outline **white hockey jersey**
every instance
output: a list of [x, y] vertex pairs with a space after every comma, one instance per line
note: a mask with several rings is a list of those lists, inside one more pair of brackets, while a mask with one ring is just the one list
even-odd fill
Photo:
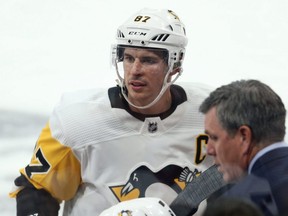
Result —
[[[60, 201], [65, 200], [64, 215], [78, 215], [93, 216], [98, 215], [105, 209], [122, 201], [142, 197], [159, 197], [169, 204], [188, 183], [212, 164], [212, 158], [206, 156], [206, 150], [207, 136], [203, 134], [204, 118], [197, 110], [202, 100], [208, 96], [209, 90], [198, 85], [189, 84], [185, 90], [174, 85], [170, 89], [176, 92], [173, 99], [179, 102], [170, 113], [162, 116], [140, 117], [125, 108], [123, 101], [119, 96], [120, 92], [118, 87], [107, 90], [94, 89], [64, 95], [60, 104], [56, 106], [47, 125], [43, 130], [37, 142], [30, 164], [19, 171], [37, 188], [44, 188]], [[182, 99], [177, 98], [180, 94]]]

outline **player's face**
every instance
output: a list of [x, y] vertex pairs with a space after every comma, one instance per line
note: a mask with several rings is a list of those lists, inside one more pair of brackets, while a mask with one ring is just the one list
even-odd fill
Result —
[[167, 65], [164, 60], [162, 54], [153, 50], [148, 49], [130, 48], [125, 48], [124, 53], [123, 63], [124, 73], [125, 85], [128, 91], [128, 97], [130, 101], [134, 104], [139, 106], [143, 106], [148, 104], [152, 102], [158, 95], [161, 90], [164, 78], [166, 74], [167, 69]]
[[214, 107], [207, 112], [205, 116], [205, 131], [209, 138], [207, 146], [207, 154], [214, 156], [215, 163], [219, 165], [219, 171], [223, 173], [223, 177], [226, 182], [231, 182], [240, 178], [244, 174], [243, 163], [243, 154], [240, 152], [243, 152], [241, 138], [240, 134], [237, 132], [234, 136], [229, 135], [225, 129], [223, 129], [218, 120], [216, 113], [216, 108]]

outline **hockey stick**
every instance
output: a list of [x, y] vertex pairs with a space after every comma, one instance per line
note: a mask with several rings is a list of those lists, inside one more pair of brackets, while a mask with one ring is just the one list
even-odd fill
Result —
[[206, 199], [213, 193], [225, 185], [222, 175], [218, 170], [216, 165], [212, 165], [199, 176], [191, 181], [186, 187], [175, 199], [170, 205], [170, 207], [177, 216], [190, 216], [194, 214], [197, 210], [199, 205], [202, 201]]

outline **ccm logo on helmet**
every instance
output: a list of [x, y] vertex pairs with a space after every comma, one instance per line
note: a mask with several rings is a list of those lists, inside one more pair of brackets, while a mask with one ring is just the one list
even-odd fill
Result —
[[132, 35], [137, 35], [142, 36], [146, 36], [147, 33], [143, 32], [131, 31], [127, 34]]

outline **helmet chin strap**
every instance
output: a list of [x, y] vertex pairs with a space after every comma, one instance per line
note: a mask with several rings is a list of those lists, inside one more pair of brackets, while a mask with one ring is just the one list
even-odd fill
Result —
[[171, 65], [164, 79], [161, 90], [156, 98], [150, 103], [144, 106], [138, 106], [132, 103], [128, 98], [124, 90], [125, 86], [124, 79], [120, 76], [117, 63], [115, 59], [115, 66], [118, 78], [119, 79], [116, 79], [117, 84], [120, 86], [122, 95], [128, 103], [130, 105], [135, 108], [140, 109], [145, 109], [149, 108], [158, 102], [169, 86], [171, 86], [178, 78], [181, 74], [182, 71], [180, 71], [172, 81], [168, 82], [167, 82], [170, 72], [171, 71], [172, 71], [174, 63], [172, 64]]

